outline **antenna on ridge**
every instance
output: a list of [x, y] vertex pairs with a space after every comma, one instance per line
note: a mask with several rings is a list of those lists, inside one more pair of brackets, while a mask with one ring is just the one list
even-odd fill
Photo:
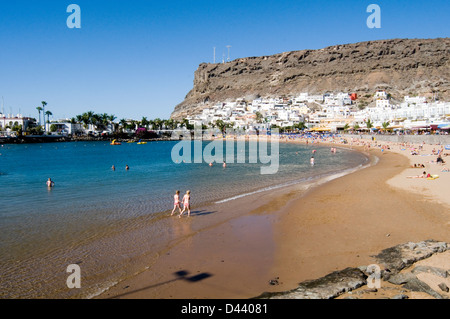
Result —
[[230, 51], [231, 45], [227, 45], [226, 47], [228, 48], [228, 60], [227, 60], [229, 63], [230, 59]]

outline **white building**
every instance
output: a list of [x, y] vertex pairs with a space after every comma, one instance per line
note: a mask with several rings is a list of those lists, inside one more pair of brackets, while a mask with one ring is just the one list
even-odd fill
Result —
[[425, 103], [426, 101], [426, 97], [419, 97], [421, 96], [413, 97], [405, 96], [404, 98], [404, 102], [408, 104], [418, 104]]
[[22, 130], [25, 131], [30, 125], [34, 125], [35, 124], [35, 120], [34, 118], [24, 117], [23, 116], [19, 114], [15, 116], [10, 114], [6, 115], [0, 113], [0, 131], [5, 130], [6, 130], [7, 127], [11, 128], [14, 126], [22, 126]]

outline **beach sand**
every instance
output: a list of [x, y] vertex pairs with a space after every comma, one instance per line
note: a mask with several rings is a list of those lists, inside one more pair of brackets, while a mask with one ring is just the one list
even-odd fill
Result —
[[[173, 217], [173, 228], [182, 235], [180, 240], [161, 254], [155, 263], [148, 270], [117, 284], [97, 298], [208, 299], [235, 299], [255, 297], [264, 292], [286, 291], [297, 287], [299, 282], [318, 278], [336, 270], [375, 263], [373, 257], [383, 249], [407, 242], [431, 239], [450, 242], [450, 229], [449, 202], [443, 191], [450, 186], [450, 173], [438, 173], [441, 165], [426, 167], [431, 173], [441, 175], [437, 180], [411, 179], [405, 176], [421, 174], [420, 169], [408, 168], [412, 164], [432, 160], [435, 156], [412, 156], [400, 145], [385, 142], [359, 141], [353, 145], [321, 144], [355, 148], [368, 153], [374, 159], [378, 159], [377, 164], [307, 190], [298, 185], [276, 190], [269, 193], [261, 193], [214, 206], [212, 212], [199, 218], [194, 215], [180, 219]], [[390, 150], [381, 151], [378, 145], [390, 145]], [[426, 145], [423, 154], [431, 150], [432, 145]], [[372, 143], [369, 151], [362, 144]]]

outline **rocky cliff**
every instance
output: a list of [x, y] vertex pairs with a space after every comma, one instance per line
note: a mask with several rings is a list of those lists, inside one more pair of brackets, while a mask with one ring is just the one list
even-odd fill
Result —
[[268, 56], [241, 58], [230, 62], [218, 64], [201, 64], [195, 73], [193, 89], [188, 93], [184, 101], [175, 107], [171, 117], [177, 119], [196, 114], [206, 107], [216, 102], [243, 97], [249, 99], [261, 96], [264, 97], [285, 95], [290, 96], [305, 92], [310, 94], [342, 91], [356, 93], [360, 96], [372, 95], [376, 89], [386, 89], [396, 100], [401, 100], [403, 96], [419, 94], [431, 97], [435, 94], [442, 100], [450, 100], [450, 38], [439, 38], [437, 39], [396, 39], [362, 42], [353, 44], [337, 45], [317, 50], [307, 50], [287, 52]]

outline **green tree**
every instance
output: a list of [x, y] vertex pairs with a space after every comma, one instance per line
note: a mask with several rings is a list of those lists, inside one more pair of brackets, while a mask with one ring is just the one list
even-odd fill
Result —
[[254, 113], [256, 114], [256, 119], [257, 123], [263, 123], [264, 119], [263, 115], [259, 112]]
[[150, 122], [146, 117], [142, 117], [141, 123], [143, 127], [144, 126], [147, 130], [148, 129]]
[[56, 124], [52, 124], [50, 127], [50, 131], [52, 132], [56, 132], [57, 130], [57, 125]]
[[164, 121], [159, 118], [157, 118], [153, 120], [154, 122], [154, 126], [155, 124], [156, 129], [161, 130], [162, 128], [163, 122]]
[[366, 127], [369, 129], [373, 127], [373, 124], [369, 118], [365, 123], [366, 123]]
[[43, 108], [39, 106], [40, 107], [36, 107], [37, 111], [38, 109], [39, 121], [39, 125], [41, 125], [41, 111], [43, 111]]
[[181, 123], [183, 127], [184, 126], [187, 130], [192, 130], [194, 129], [194, 125], [190, 124], [188, 119], [184, 118]]
[[388, 126], [389, 128], [390, 122], [388, 121], [383, 123], [382, 122], [382, 126], [384, 130], [387, 130]]
[[220, 120], [216, 120], [215, 125], [222, 133], [224, 133], [227, 126], [225, 122], [224, 121], [219, 119]]
[[347, 123], [344, 125], [344, 129], [343, 127], [344, 132], [348, 131], [350, 127], [351, 126]]
[[121, 119], [119, 122], [119, 124], [122, 130], [122, 134], [127, 128], [127, 124], [128, 124], [126, 119]]
[[[47, 131], [47, 124], [50, 123], [50, 118], [49, 120], [50, 116], [52, 116], [53, 115], [51, 111], [46, 111], [44, 114], [44, 130]], [[47, 123], [45, 120], [45, 116], [47, 116]]]
[[44, 119], [44, 132], [46, 131], [45, 118], [45, 107], [47, 104], [47, 102], [45, 101], [41, 101], [42, 106], [42, 110]]

